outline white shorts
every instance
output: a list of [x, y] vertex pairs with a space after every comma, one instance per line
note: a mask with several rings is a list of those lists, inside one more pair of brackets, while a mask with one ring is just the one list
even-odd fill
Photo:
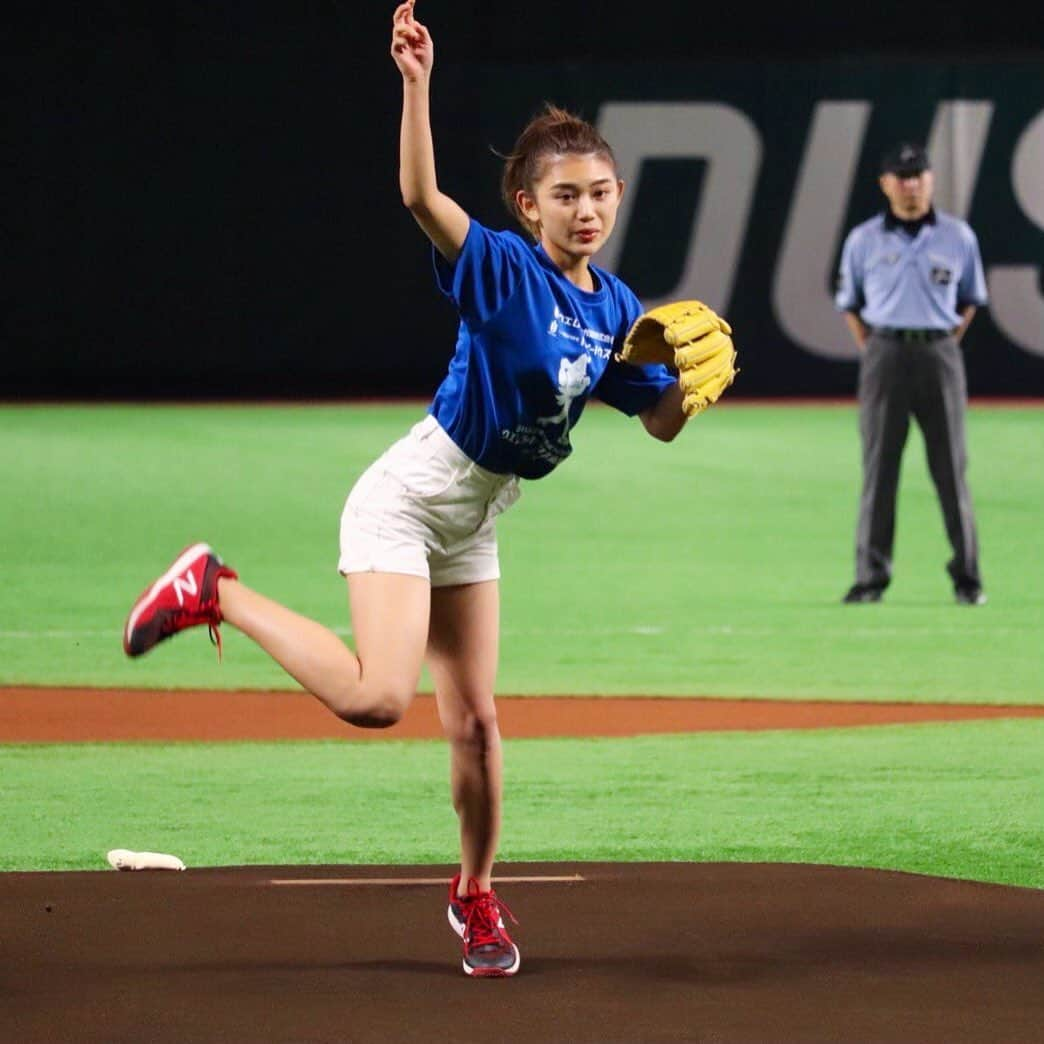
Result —
[[430, 414], [387, 450], [360, 476], [348, 495], [341, 518], [339, 571], [343, 574], [366, 572], [404, 573], [429, 579], [433, 587], [497, 580], [500, 574], [494, 522], [497, 517], [520, 497], [518, 477], [494, 473], [477, 465], [455, 444]]

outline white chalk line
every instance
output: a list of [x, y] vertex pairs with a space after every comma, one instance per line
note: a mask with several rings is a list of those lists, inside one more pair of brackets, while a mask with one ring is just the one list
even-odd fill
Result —
[[[614, 635], [659, 638], [675, 637], [682, 633], [678, 628], [647, 624], [634, 624], [607, 628], [521, 628], [508, 625], [502, 628], [502, 636], [509, 638], [530, 638], [546, 636], [587, 637], [595, 635], [610, 636]], [[966, 628], [957, 624], [920, 627], [905, 625], [901, 627], [854, 627], [848, 622], [843, 626], [833, 627], [820, 620], [816, 632], [820, 637], [839, 636], [865, 638], [873, 640], [894, 636], [905, 637], [966, 635]], [[0, 629], [0, 641], [83, 640], [103, 640], [119, 642], [119, 632], [84, 629]], [[759, 638], [788, 634], [785, 628], [722, 624], [714, 624], [703, 628], [701, 633], [736, 638]], [[1032, 632], [1032, 626], [996, 627], [992, 633], [999, 635], [1016, 635]], [[329, 629], [342, 638], [351, 639], [355, 636], [351, 627], [333, 626]]]
[[[280, 886], [390, 886], [447, 885], [447, 877], [435, 878], [325, 878], [313, 879], [305, 878], [283, 879], [270, 879], [264, 884]], [[581, 874], [559, 876], [499, 876], [493, 879], [494, 885], [517, 883], [572, 883], [586, 880]]]

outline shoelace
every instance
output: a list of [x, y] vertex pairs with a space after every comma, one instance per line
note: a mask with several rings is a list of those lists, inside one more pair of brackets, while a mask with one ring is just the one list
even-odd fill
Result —
[[208, 633], [212, 644], [216, 646], [218, 661], [222, 663], [222, 639], [219, 625], [220, 619], [216, 622], [208, 623]]
[[510, 938], [501, 926], [501, 914], [505, 912], [514, 924], [519, 923], [509, 908], [494, 892], [471, 894], [471, 886], [469, 882], [469, 895], [466, 902], [465, 937], [471, 947], [479, 948], [490, 945], [501, 946], [505, 941], [510, 943]]
[[217, 647], [218, 661], [222, 662], [222, 641], [219, 624], [223, 621], [216, 598], [194, 610], [185, 609], [169, 617], [164, 630], [167, 634], [175, 633], [184, 627], [203, 623], [207, 623], [210, 642]]

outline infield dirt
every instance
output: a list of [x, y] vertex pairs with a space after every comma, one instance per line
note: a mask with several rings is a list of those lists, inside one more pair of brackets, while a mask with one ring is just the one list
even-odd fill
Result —
[[[721, 863], [501, 863], [494, 884], [522, 922], [513, 931], [523, 953], [520, 974], [508, 981], [467, 979], [460, 969], [459, 943], [444, 920], [449, 866], [250, 866], [161, 871], [0, 873], [0, 984], [5, 1000], [0, 1039], [21, 1044], [140, 1044], [370, 1044], [454, 1041], [458, 1044], [638, 1044], [701, 1042], [720, 1044], [1034, 1044], [1044, 1039], [1044, 891], [894, 872], [809, 865]], [[440, 736], [433, 698], [420, 696], [402, 722], [387, 731], [349, 730], [306, 694], [281, 692], [150, 692], [0, 688], [0, 742], [365, 737], [375, 740]], [[707, 730], [865, 726], [890, 723], [1043, 716], [1044, 708], [717, 700], [504, 697], [497, 702], [505, 736], [627, 735]]]
[[[432, 695], [418, 695], [402, 721], [388, 730], [353, 729], [336, 719], [314, 697], [302, 691], [251, 691], [151, 690], [11, 687], [0, 688], [0, 743], [157, 740], [235, 740], [350, 738], [356, 740], [435, 738], [442, 735]], [[498, 696], [497, 703], [501, 730], [506, 739], [548, 736], [619, 736], [675, 732], [816, 728], [1044, 716], [1044, 706], [1008, 706], [955, 704], [663, 698]]]

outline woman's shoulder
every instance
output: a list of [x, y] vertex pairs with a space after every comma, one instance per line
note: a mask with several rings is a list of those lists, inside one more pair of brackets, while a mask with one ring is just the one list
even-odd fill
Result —
[[495, 243], [503, 249], [521, 255], [531, 256], [533, 252], [533, 244], [525, 239], [516, 231], [509, 229], [495, 229], [476, 218], [472, 216], [469, 234], [476, 234], [490, 242]]
[[463, 252], [470, 259], [470, 263], [493, 267], [501, 271], [511, 270], [520, 276], [524, 273], [531, 273], [531, 277], [542, 267], [535, 244], [513, 230], [507, 229], [495, 229], [472, 217]]

